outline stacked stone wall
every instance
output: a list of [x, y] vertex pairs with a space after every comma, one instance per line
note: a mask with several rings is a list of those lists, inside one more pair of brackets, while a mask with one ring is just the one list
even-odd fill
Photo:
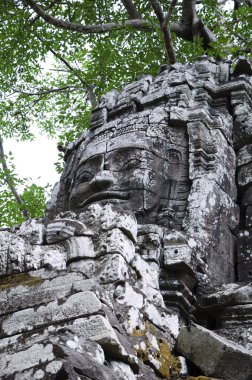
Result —
[[48, 205], [47, 218], [28, 221], [17, 227], [0, 231], [0, 376], [2, 380], [61, 379], [134, 380], [151, 379], [188, 380], [251, 380], [252, 373], [251, 332], [252, 289], [251, 285], [252, 227], [252, 174], [251, 63], [241, 58], [234, 71], [227, 62], [219, 62], [203, 57], [191, 65], [164, 65], [157, 77], [143, 76], [125, 87], [122, 92], [112, 91], [105, 95], [92, 114], [90, 129], [66, 149], [65, 169]]

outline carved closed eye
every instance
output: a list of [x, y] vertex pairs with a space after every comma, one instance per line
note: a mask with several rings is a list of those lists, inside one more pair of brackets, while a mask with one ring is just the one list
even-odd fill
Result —
[[140, 159], [133, 158], [129, 160], [121, 167], [121, 170], [125, 170], [137, 168], [141, 167], [141, 163], [142, 163]]
[[75, 181], [76, 185], [78, 185], [82, 183], [91, 181], [94, 176], [93, 175], [93, 174], [88, 171], [84, 171], [79, 174], [78, 175]]

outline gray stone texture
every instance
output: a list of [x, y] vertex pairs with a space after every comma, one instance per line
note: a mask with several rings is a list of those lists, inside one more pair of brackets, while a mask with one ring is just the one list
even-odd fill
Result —
[[178, 336], [177, 345], [178, 350], [201, 369], [208, 376], [213, 376], [222, 378], [224, 380], [229, 380], [233, 379], [240, 380], [248, 380], [251, 378], [252, 360], [252, 353], [237, 344], [235, 344], [200, 326], [194, 324], [188, 327], [182, 327]]
[[229, 63], [215, 61], [204, 56], [192, 64], [163, 65], [157, 77], [144, 76], [125, 86], [120, 93], [114, 90], [103, 96], [97, 108], [92, 111], [90, 129], [66, 148], [65, 167], [59, 183], [54, 188], [45, 218], [27, 221], [12, 229], [0, 230], [0, 377], [4, 380], [61, 379], [136, 380], [165, 378], [171, 380], [190, 379], [207, 376], [228, 380], [252, 380], [252, 317], [252, 184], [251, 63], [241, 57], [232, 75]]

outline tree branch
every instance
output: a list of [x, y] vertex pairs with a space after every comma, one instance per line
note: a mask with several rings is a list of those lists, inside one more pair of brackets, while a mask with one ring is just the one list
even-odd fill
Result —
[[203, 23], [201, 21], [198, 25], [197, 29], [198, 29], [196, 34], [195, 29], [196, 28], [188, 27], [181, 23], [180, 23], [175, 22], [171, 23], [171, 31], [172, 31], [179, 37], [185, 40], [189, 41], [193, 41], [195, 35], [197, 35], [203, 39], [203, 46], [205, 50], [209, 47], [211, 42], [215, 42], [216, 41], [216, 37], [215, 36], [209, 28], [205, 27]]
[[158, 0], [150, 0], [150, 3], [158, 19], [160, 24], [162, 24], [164, 21], [164, 17], [162, 9], [160, 4]]
[[185, 25], [186, 26], [190, 27], [197, 22], [198, 18], [197, 19], [196, 8], [196, 1], [194, 0], [183, 0], [182, 7], [182, 12], [181, 23]]
[[53, 55], [59, 59], [73, 74], [77, 77], [86, 89], [87, 91], [89, 100], [92, 108], [95, 108], [97, 104], [97, 102], [92, 86], [84, 80], [81, 76], [75, 69], [75, 68], [70, 65], [61, 55], [57, 53], [51, 48], [49, 48], [49, 49]]
[[153, 29], [152, 25], [147, 21], [139, 19], [128, 20], [124, 22], [112, 23], [101, 24], [95, 25], [85, 25], [62, 20], [57, 18], [50, 15], [46, 12], [33, 0], [22, 0], [23, 4], [27, 4], [43, 19], [48, 23], [56, 27], [61, 29], [70, 30], [84, 34], [99, 33], [104, 33], [112, 31], [125, 29], [131, 27], [137, 30], [149, 30]]
[[136, 6], [135, 5], [132, 0], [121, 0], [124, 6], [127, 11], [128, 14], [131, 19], [141, 19], [141, 16], [137, 10]]
[[4, 152], [3, 143], [1, 136], [0, 137], [0, 160], [3, 170], [5, 174], [5, 181], [11, 191], [17, 202], [19, 206], [21, 211], [24, 218], [27, 219], [29, 218], [29, 214], [27, 210], [25, 209], [23, 200], [22, 199], [18, 193], [13, 183], [11, 176], [8, 174], [9, 172], [8, 166], [6, 161]]
[[[21, 115], [22, 118], [24, 118], [36, 104], [37, 104], [47, 95], [40, 95], [37, 100], [33, 100], [23, 107], [13, 114], [14, 117]], [[24, 109], [26, 108], [27, 110]]]
[[[49, 9], [53, 8], [54, 5], [60, 2], [60, 0], [54, 0], [47, 8], [46, 6], [46, 10], [51, 10]], [[30, 24], [32, 24], [36, 22], [40, 17], [41, 16], [37, 15], [30, 21]]]
[[[86, 88], [91, 105], [92, 108], [96, 108], [97, 102], [92, 88], [76, 71], [59, 53], [56, 53], [53, 49], [49, 47], [49, 51], [63, 63], [70, 71], [74, 73], [74, 74]], [[60, 0], [55, 0], [45, 9], [50, 9], [56, 4], [60, 2]], [[30, 25], [33, 25], [40, 17], [40, 15], [37, 15], [31, 20]], [[39, 40], [43, 43], [44, 43], [44, 41], [41, 37], [37, 36]], [[32, 94], [35, 95], [41, 95], [41, 93], [39, 94]], [[55, 90], [55, 92], [59, 92], [57, 91]], [[53, 91], [48, 92], [49, 93]]]
[[163, 11], [160, 4], [158, 0], [150, 0], [150, 3], [157, 17], [160, 24], [161, 30], [162, 31], [166, 49], [168, 60], [173, 65], [176, 61], [176, 56], [175, 51], [173, 45], [169, 27], [168, 24], [170, 18], [173, 10], [176, 4], [176, 1], [174, 0], [171, 5], [169, 9], [169, 11], [166, 17], [164, 16]]
[[[97, 104], [96, 98], [91, 85], [88, 84], [78, 73], [60, 54], [55, 52], [51, 47], [49, 47], [49, 51], [65, 65], [80, 81], [84, 86], [85, 87], [88, 94], [89, 99], [92, 108], [95, 108]], [[31, 20], [30, 25], [34, 24], [41, 17], [38, 13], [37, 16], [36, 16]], [[60, 0], [55, 0], [45, 9], [51, 9], [55, 4], [59, 3]], [[43, 43], [44, 43], [43, 39], [41, 37], [37, 36], [39, 40]]]
[[170, 24], [170, 20], [175, 7], [177, 5], [177, 1], [179, 0], [172, 0], [168, 11], [166, 15], [164, 16], [164, 20], [166, 24], [167, 26], [169, 22]]
[[194, 36], [202, 37], [203, 41], [203, 46], [205, 50], [209, 47], [210, 43], [217, 41], [214, 35], [209, 28], [205, 27], [203, 21], [197, 17], [196, 8], [196, 0], [183, 0], [182, 7], [182, 15], [180, 23], [172, 23], [171, 30], [175, 32], [177, 36], [189, 41], [193, 41]]
[[[95, 108], [97, 104], [97, 101], [91, 85], [85, 81], [75, 68], [70, 65], [68, 61], [53, 49], [50, 47], [49, 46], [49, 51], [67, 67], [69, 71], [71, 71], [80, 81], [82, 83], [88, 94], [88, 97], [92, 108]], [[43, 44], [44, 42], [42, 38], [38, 36], [38, 38]]]
[[37, 96], [46, 95], [52, 93], [59, 93], [69, 91], [81, 90], [82, 91], [87, 90], [81, 87], [77, 87], [73, 85], [68, 85], [70, 86], [63, 86], [65, 87], [46, 89], [42, 89], [41, 91], [33, 92], [28, 92], [22, 91], [17, 89], [15, 92], [18, 93], [30, 96]]
[[[97, 102], [92, 86], [85, 81], [79, 74], [74, 67], [73, 67], [58, 53], [53, 49], [49, 46], [49, 51], [65, 65], [81, 82], [87, 90], [89, 100], [92, 108], [96, 108]], [[32, 0], [22, 0], [23, 2], [28, 4], [38, 15], [32, 20], [32, 23], [35, 23], [40, 16], [46, 21], [53, 24], [55, 26], [61, 27], [63, 26], [56, 25], [51, 22], [62, 22], [66, 25], [74, 25], [83, 28], [96, 28], [95, 24], [90, 26], [85, 26], [80, 24], [76, 24], [69, 22], [64, 22], [63, 20], [59, 20], [49, 15], [40, 7]], [[140, 21], [141, 17], [138, 13], [136, 8], [134, 4], [131, 0], [122, 0], [129, 14], [133, 17], [139, 17], [139, 20], [135, 19], [128, 21], [126, 21], [124, 25], [121, 22], [120, 24], [125, 27], [129, 25], [137, 27], [139, 21], [141, 25], [141, 23], [148, 24], [148, 30], [153, 27], [147, 22], [142, 20]], [[109, 26], [118, 25], [114, 23], [99, 25], [97, 27], [104, 27]], [[103, 30], [99, 32], [92, 31], [94, 32], [90, 32], [86, 31], [81, 33], [102, 33], [107, 31]], [[60, 0], [54, 0], [54, 2], [46, 9], [49, 9]], [[38, 37], [41, 42], [44, 42], [42, 38]]]

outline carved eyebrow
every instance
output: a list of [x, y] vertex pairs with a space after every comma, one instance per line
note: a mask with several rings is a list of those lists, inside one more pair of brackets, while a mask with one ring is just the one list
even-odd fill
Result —
[[104, 160], [104, 154], [100, 154], [96, 155], [89, 157], [85, 159], [80, 159], [80, 161], [78, 165], [77, 166], [77, 170], [82, 166], [86, 165], [87, 164], [95, 164], [97, 163], [102, 166], [102, 164]]
[[140, 163], [144, 161], [142, 157], [133, 157], [131, 158], [126, 161], [125, 161], [121, 167], [121, 169], [122, 169], [130, 163], [132, 163], [136, 162]]

